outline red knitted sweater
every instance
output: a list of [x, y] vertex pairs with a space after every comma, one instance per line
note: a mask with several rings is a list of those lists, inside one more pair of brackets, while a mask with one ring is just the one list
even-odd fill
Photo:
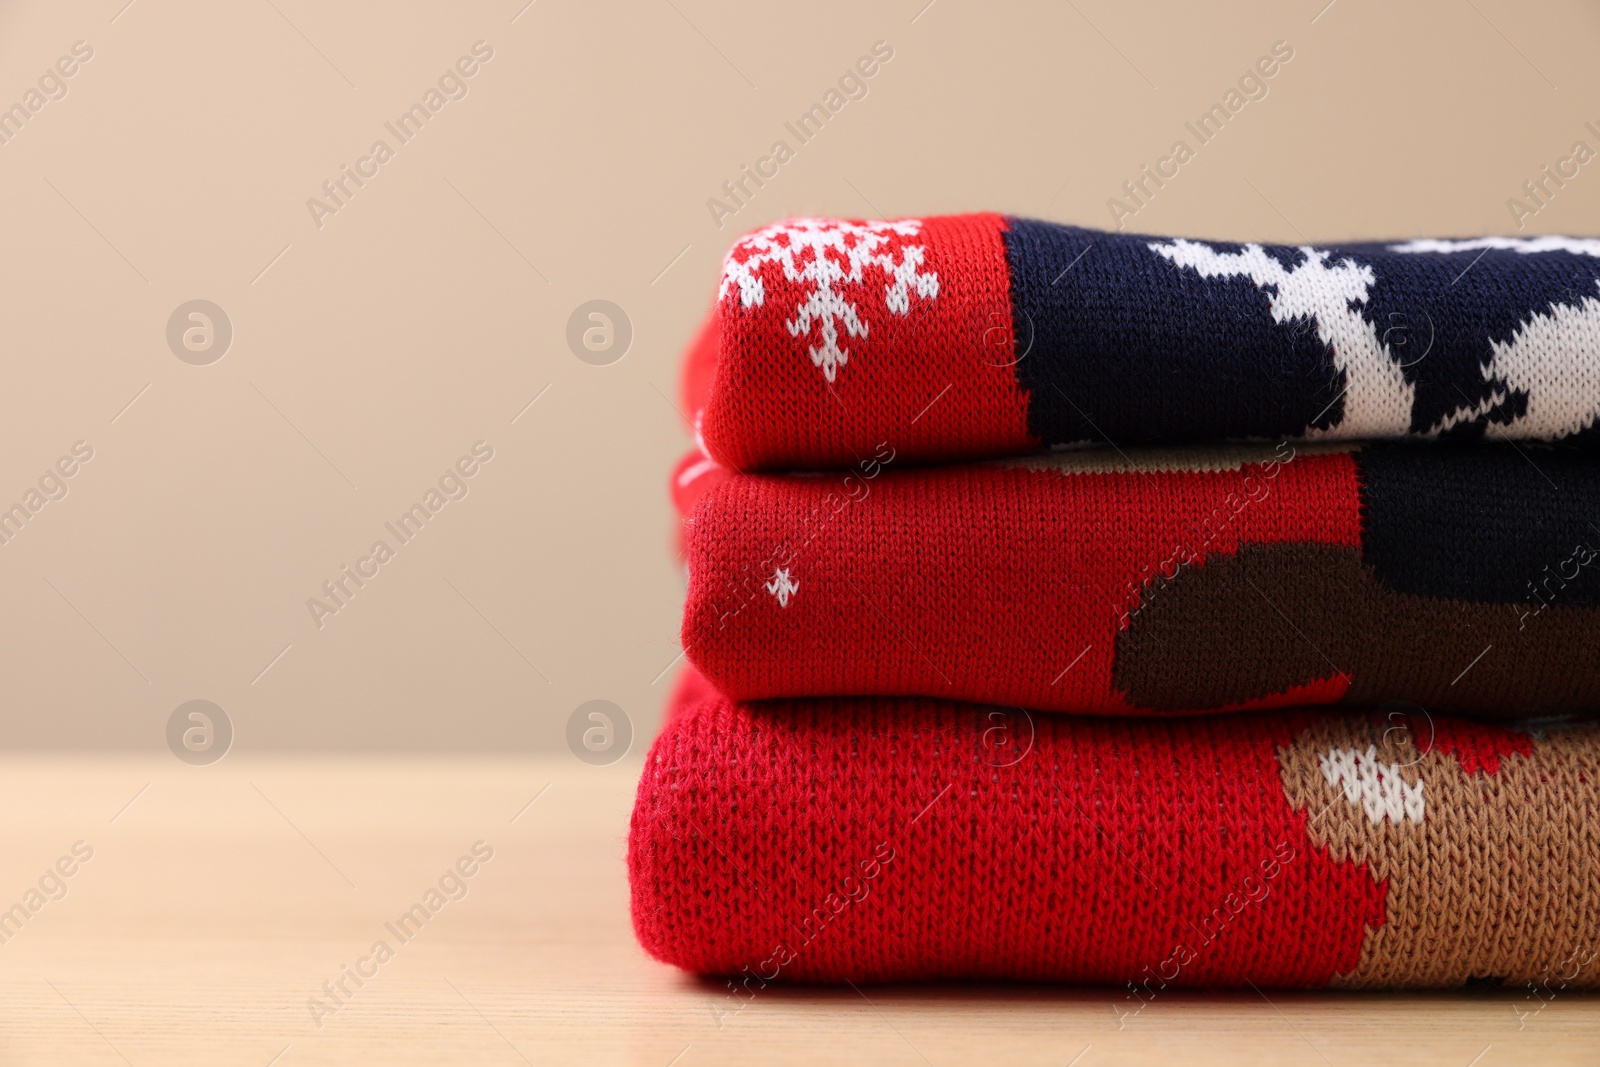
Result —
[[636, 934], [653, 956], [694, 972], [732, 976], [724, 1010], [735, 1011], [773, 980], [1026, 979], [1114, 984], [1119, 1011], [1138, 1011], [1170, 986], [1451, 987], [1469, 980], [1600, 985], [1595, 940], [1600, 923], [1600, 733], [1594, 723], [1514, 729], [1442, 718], [1300, 712], [1165, 719], [1047, 716], [926, 699], [817, 699], [739, 705], [690, 676], [645, 764], [628, 848]]
[[721, 691], [737, 699], [838, 695], [923, 695], [1052, 710], [1101, 713], [1218, 711], [1318, 703], [1408, 701], [1431, 709], [1499, 716], [1599, 711], [1600, 564], [1600, 464], [1590, 452], [1390, 443], [1346, 450], [1305, 445], [1073, 452], [969, 466], [897, 470], [892, 446], [864, 459], [852, 474], [797, 476], [734, 474], [693, 460], [680, 469], [690, 580], [681, 637], [689, 659]]

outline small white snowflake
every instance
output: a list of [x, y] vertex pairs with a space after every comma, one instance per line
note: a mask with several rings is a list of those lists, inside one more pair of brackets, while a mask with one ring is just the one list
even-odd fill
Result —
[[809, 285], [807, 297], [795, 306], [794, 315], [784, 323], [793, 337], [810, 337], [814, 326], [820, 328], [821, 344], [809, 346], [810, 357], [829, 383], [835, 380], [839, 367], [847, 362], [851, 351], [839, 345], [840, 325], [851, 339], [867, 337], [870, 324], [839, 289], [846, 284], [862, 284], [867, 268], [875, 268], [885, 274], [884, 299], [891, 314], [909, 315], [912, 291], [921, 299], [932, 300], [940, 292], [937, 272], [923, 272], [926, 246], [895, 243], [894, 238], [911, 238], [920, 233], [921, 220], [851, 223], [842, 220], [803, 218], [772, 224], [741, 239], [727, 255], [717, 298], [725, 299], [736, 285], [742, 307], [763, 306], [767, 292], [760, 273], [767, 263], [781, 266], [787, 281]]
[[792, 595], [798, 591], [799, 583], [791, 578], [789, 571], [785, 568], [778, 568], [770, 581], [766, 583], [765, 589], [777, 599], [780, 606], [786, 608]]

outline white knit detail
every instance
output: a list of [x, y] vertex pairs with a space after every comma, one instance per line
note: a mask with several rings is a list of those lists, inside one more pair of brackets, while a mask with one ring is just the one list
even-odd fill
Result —
[[1276, 291], [1269, 297], [1272, 316], [1279, 324], [1308, 317], [1315, 322], [1319, 339], [1332, 348], [1334, 365], [1344, 372], [1343, 415], [1337, 426], [1325, 431], [1309, 430], [1306, 437], [1326, 436], [1335, 427], [1341, 437], [1390, 437], [1409, 432], [1415, 389], [1380, 339], [1376, 329], [1353, 305], [1364, 304], [1375, 279], [1372, 269], [1348, 259], [1330, 264], [1330, 253], [1301, 245], [1302, 262], [1290, 270], [1257, 244], [1246, 244], [1242, 252], [1221, 252], [1205, 244], [1180, 238], [1168, 243], [1150, 243], [1151, 250], [1179, 266], [1193, 269], [1203, 278], [1246, 277], [1262, 288]]
[[1509, 393], [1497, 389], [1492, 391], [1488, 398], [1478, 403], [1458, 408], [1455, 412], [1442, 417], [1425, 432], [1424, 436], [1437, 436], [1459, 424], [1476, 422], [1497, 409], [1507, 400]]
[[1399, 765], [1383, 762], [1376, 757], [1376, 745], [1369, 745], [1365, 752], [1335, 747], [1318, 757], [1321, 771], [1330, 786], [1341, 789], [1349, 803], [1361, 805], [1371, 823], [1378, 824], [1387, 818], [1392, 824], [1399, 825], [1402, 819], [1418, 825], [1423, 821], [1425, 812], [1424, 783], [1420, 778], [1413, 786], [1403, 779]]
[[1499, 380], [1527, 395], [1526, 411], [1500, 428], [1509, 437], [1554, 439], [1581, 432], [1600, 418], [1600, 299], [1585, 295], [1576, 305], [1556, 304], [1543, 313], [1536, 313], [1520, 326], [1507, 343], [1491, 342], [1492, 356], [1482, 370], [1485, 380]]
[[1479, 238], [1458, 240], [1426, 238], [1413, 240], [1390, 246], [1391, 251], [1401, 253], [1452, 253], [1485, 249], [1514, 251], [1521, 254], [1528, 254], [1557, 251], [1600, 257], [1600, 238], [1572, 238], [1557, 236], [1518, 237], [1491, 236]]
[[780, 607], [786, 608], [792, 595], [798, 591], [799, 583], [791, 578], [788, 570], [784, 568], [777, 568], [774, 573], [773, 577], [765, 586], [768, 592], [776, 598]]
[[867, 337], [870, 325], [854, 302], [847, 300], [837, 287], [847, 283], [861, 284], [867, 268], [875, 268], [887, 277], [883, 295], [890, 314], [908, 315], [913, 291], [922, 300], [934, 300], [940, 291], [937, 272], [924, 272], [926, 246], [895, 243], [894, 238], [911, 238], [920, 233], [921, 220], [879, 221], [856, 224], [840, 220], [801, 218], [773, 224], [751, 233], [736, 243], [725, 259], [718, 297], [720, 302], [736, 287], [742, 307], [763, 306], [767, 292], [759, 271], [768, 263], [781, 266], [788, 281], [809, 284], [809, 290], [785, 324], [793, 337], [810, 336], [814, 325], [820, 328], [821, 344], [809, 347], [811, 359], [829, 383], [835, 380], [839, 367], [847, 362], [851, 351], [839, 345], [840, 325], [851, 339]]

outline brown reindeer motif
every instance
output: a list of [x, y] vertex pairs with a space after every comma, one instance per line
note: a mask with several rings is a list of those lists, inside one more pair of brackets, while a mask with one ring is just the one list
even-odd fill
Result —
[[1520, 733], [1492, 726], [1418, 716], [1403, 720], [1351, 716], [1316, 720], [1278, 753], [1279, 772], [1292, 809], [1305, 813], [1308, 838], [1335, 859], [1367, 866], [1374, 880], [1387, 886], [1386, 919], [1378, 929], [1368, 927], [1356, 969], [1333, 978], [1332, 986], [1354, 988], [1440, 987], [1477, 979], [1578, 988], [1600, 987], [1600, 828], [1587, 818], [1600, 796], [1600, 759], [1595, 758], [1597, 723], [1573, 723]]

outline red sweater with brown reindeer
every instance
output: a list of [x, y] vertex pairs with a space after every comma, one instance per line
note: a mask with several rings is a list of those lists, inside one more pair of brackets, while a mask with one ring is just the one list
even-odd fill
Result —
[[1438, 711], [1505, 717], [1600, 711], [1600, 462], [1592, 452], [1554, 447], [1385, 443], [1364, 445], [1286, 444], [1077, 451], [942, 468], [905, 468], [890, 444], [863, 458], [854, 471], [805, 475], [733, 474], [703, 460], [685, 462], [677, 477], [690, 578], [681, 636], [688, 658], [720, 691], [736, 699], [863, 695], [940, 697], [1056, 711], [1110, 714], [1224, 711], [1311, 704], [1407, 701]]
[[879, 981], [951, 978], [1047, 980], [1116, 985], [1119, 1013], [1141, 1011], [1172, 986], [1443, 988], [1479, 981], [1543, 990], [1600, 985], [1600, 730], [1594, 722], [1506, 726], [1428, 716], [1306, 711], [1157, 719], [1041, 715], [932, 699], [886, 698], [731, 702], [691, 674], [679, 690], [668, 725], [647, 755], [628, 845], [634, 921], [642, 945], [656, 957], [694, 972], [731, 976], [721, 1011], [736, 1012], [772, 980]]

